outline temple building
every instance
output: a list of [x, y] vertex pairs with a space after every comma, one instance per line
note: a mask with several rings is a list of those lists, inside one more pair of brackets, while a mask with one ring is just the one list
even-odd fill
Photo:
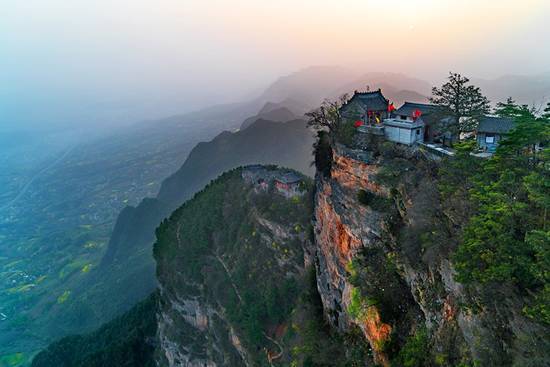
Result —
[[480, 149], [489, 153], [494, 153], [499, 142], [503, 137], [507, 133], [514, 127], [514, 120], [507, 118], [488, 116], [484, 116], [480, 121], [476, 133], [476, 137], [478, 146]]
[[296, 173], [290, 172], [279, 177], [275, 177], [274, 182], [275, 188], [279, 193], [288, 198], [296, 196], [303, 195], [304, 191], [301, 187], [302, 180]]
[[409, 145], [424, 142], [425, 138], [426, 123], [423, 120], [431, 113], [434, 106], [425, 104], [417, 103], [405, 102], [401, 107], [393, 112], [390, 117], [384, 121], [385, 135], [388, 140]]
[[389, 106], [389, 102], [383, 95], [380, 88], [376, 91], [362, 92], [355, 91], [352, 97], [341, 109], [341, 114], [343, 118], [357, 120], [369, 125], [382, 124], [383, 120], [389, 117], [388, 106]]
[[426, 142], [437, 142], [446, 143], [451, 142], [453, 138], [450, 134], [449, 129], [445, 129], [445, 125], [452, 123], [451, 119], [438, 113], [438, 107], [430, 104], [407, 102], [397, 109], [385, 98], [380, 89], [372, 92], [355, 92], [351, 99], [343, 105], [340, 111], [342, 118], [355, 124], [358, 132], [366, 134], [383, 135], [387, 140], [403, 144], [410, 145]]
[[288, 198], [304, 195], [306, 191], [302, 177], [293, 171], [289, 170], [276, 169], [276, 166], [265, 166], [256, 164], [243, 167], [241, 174], [242, 179], [248, 184], [252, 185], [255, 193], [266, 193], [272, 190]]

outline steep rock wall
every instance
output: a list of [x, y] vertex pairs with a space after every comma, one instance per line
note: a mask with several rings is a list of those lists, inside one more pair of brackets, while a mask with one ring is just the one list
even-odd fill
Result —
[[[334, 146], [330, 177], [317, 176], [314, 214], [315, 241], [317, 250], [317, 281], [326, 316], [331, 324], [343, 332], [349, 332], [358, 327], [371, 348], [373, 356], [371, 362], [384, 366], [400, 364], [400, 350], [412, 339], [418, 340], [426, 333], [424, 365], [472, 365], [476, 362], [488, 366], [524, 365], [543, 366], [548, 357], [548, 336], [545, 329], [522, 316], [518, 295], [511, 293], [507, 304], [496, 304], [481, 300], [475, 289], [466, 290], [462, 285], [454, 280], [454, 272], [450, 256], [458, 241], [457, 229], [447, 215], [445, 205], [440, 202], [434, 175], [438, 163], [423, 150], [384, 143], [362, 151], [356, 151], [340, 146]], [[358, 197], [359, 189], [369, 193], [367, 203], [361, 203]]]
[[318, 262], [317, 267], [319, 292], [330, 323], [342, 331], [348, 331], [353, 324], [359, 327], [370, 344], [375, 354], [375, 361], [384, 365], [388, 365], [387, 357], [378, 346], [388, 340], [391, 330], [391, 326], [381, 321], [378, 309], [374, 306], [368, 306], [365, 317], [360, 320], [354, 319], [348, 312], [354, 287], [349, 280], [348, 267], [350, 263], [365, 248], [376, 246], [380, 242], [381, 230], [381, 216], [366, 206], [358, 205], [357, 192], [362, 189], [383, 195], [388, 191], [375, 183], [373, 179], [379, 168], [353, 157], [353, 152], [346, 152], [344, 147], [333, 150], [333, 160], [330, 180], [319, 176], [316, 183], [315, 210], [315, 233]]

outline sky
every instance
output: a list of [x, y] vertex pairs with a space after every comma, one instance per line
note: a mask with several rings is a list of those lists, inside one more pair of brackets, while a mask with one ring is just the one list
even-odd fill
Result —
[[550, 1], [538, 0], [276, 0], [0, 0], [0, 125], [31, 126], [58, 124], [115, 124], [173, 115], [206, 106], [240, 100], [265, 87], [279, 76], [313, 65], [342, 65], [361, 72], [378, 71], [400, 72], [432, 81], [443, 79], [450, 69], [475, 77], [491, 78], [506, 74], [550, 73]]

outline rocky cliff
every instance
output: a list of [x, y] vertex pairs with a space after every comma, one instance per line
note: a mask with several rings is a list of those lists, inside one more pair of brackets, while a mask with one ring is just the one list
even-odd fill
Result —
[[282, 340], [291, 330], [292, 311], [296, 308], [303, 284], [312, 243], [308, 232], [311, 208], [307, 179], [303, 177], [303, 193], [290, 198], [280, 195], [273, 186], [273, 179], [285, 172], [274, 168], [255, 167], [255, 171], [246, 176], [247, 169], [230, 171], [215, 181], [176, 211], [157, 231], [155, 253], [160, 290], [160, 309], [158, 317], [160, 351], [159, 364], [171, 366], [216, 366], [267, 365], [272, 362], [288, 361], [292, 357], [288, 346]]
[[311, 223], [313, 183], [303, 176], [298, 189], [287, 188], [277, 180], [287, 176], [288, 170], [263, 166], [250, 166], [225, 173], [177, 210], [157, 229], [157, 241], [154, 248], [160, 290], [158, 318], [158, 366], [362, 366], [369, 353], [364, 342], [355, 330], [342, 333], [330, 327], [324, 318], [322, 303], [317, 290], [314, 264], [316, 260]]
[[455, 280], [451, 255], [460, 238], [461, 218], [457, 218], [452, 203], [442, 203], [437, 188], [437, 158], [418, 148], [409, 148], [385, 142], [370, 142], [366, 150], [354, 150], [337, 145], [333, 147], [330, 174], [318, 174], [316, 184], [314, 229], [316, 249], [317, 282], [326, 316], [332, 326], [345, 333], [358, 327], [371, 350], [373, 358], [366, 364], [408, 366], [468, 366], [472, 365], [495, 366], [543, 366], [548, 360], [548, 335], [544, 328], [523, 316], [518, 295], [510, 292], [505, 303], [497, 303], [477, 288], [466, 289]]

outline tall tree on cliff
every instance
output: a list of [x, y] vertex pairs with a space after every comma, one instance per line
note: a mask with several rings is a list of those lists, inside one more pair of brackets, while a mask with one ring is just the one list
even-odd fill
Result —
[[457, 73], [451, 72], [446, 83], [439, 88], [433, 86], [430, 102], [441, 107], [445, 115], [452, 117], [452, 124], [448, 124], [448, 129], [451, 133], [456, 134], [474, 131], [481, 117], [490, 112], [490, 104], [488, 99], [481, 93], [480, 88], [469, 84], [469, 79]]
[[339, 99], [334, 101], [328, 100], [323, 101], [320, 107], [305, 114], [308, 120], [308, 126], [313, 127], [317, 132], [317, 140], [313, 146], [315, 161], [314, 161], [317, 171], [321, 173], [325, 176], [329, 176], [332, 162], [332, 143], [342, 129], [344, 123], [344, 119], [341, 114], [341, 107], [348, 102], [348, 95], [344, 94]]
[[335, 135], [343, 124], [343, 119], [340, 112], [340, 108], [348, 101], [348, 95], [344, 94], [338, 99], [334, 101], [328, 100], [323, 101], [320, 107], [305, 114], [308, 120], [308, 125], [318, 130], [327, 130], [331, 136], [335, 136]]

